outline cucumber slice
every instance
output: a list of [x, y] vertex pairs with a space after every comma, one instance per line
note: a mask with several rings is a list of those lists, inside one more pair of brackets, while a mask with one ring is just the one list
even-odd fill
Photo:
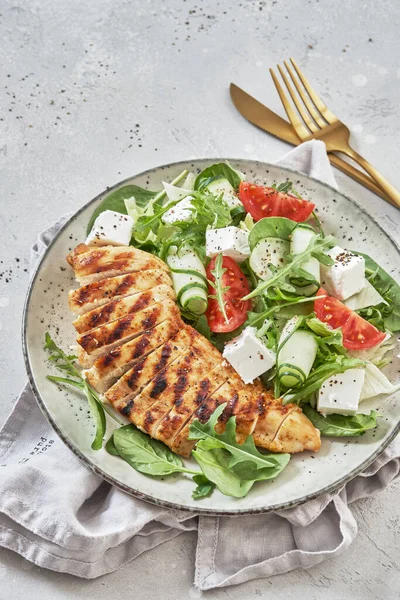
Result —
[[316, 357], [318, 345], [313, 333], [308, 331], [298, 329], [286, 336], [282, 343], [280, 342], [277, 360], [278, 376], [281, 384], [289, 389], [305, 382], [309, 374]]
[[224, 178], [220, 178], [210, 182], [206, 187], [210, 192], [216, 196], [223, 194], [223, 199], [228, 205], [231, 209], [238, 207], [243, 207], [243, 205], [239, 198], [234, 189], [228, 180]]
[[[311, 275], [314, 279], [316, 283], [311, 283], [305, 279], [299, 278], [291, 278], [290, 281], [296, 287], [296, 291], [301, 295], [310, 296], [316, 293], [319, 287], [320, 281], [320, 266], [318, 260], [311, 256], [300, 265], [302, 269]], [[291, 239], [290, 250], [292, 254], [299, 254], [307, 249], [312, 239], [317, 235], [314, 229], [309, 225], [301, 223], [302, 224], [297, 225], [291, 235]]]
[[187, 245], [179, 250], [174, 246], [170, 248], [166, 261], [170, 268], [175, 291], [177, 295], [177, 300], [182, 309], [197, 316], [203, 315], [207, 308], [208, 300], [208, 292], [206, 274], [205, 269], [203, 264], [194, 250]]
[[285, 257], [289, 251], [289, 242], [283, 239], [270, 237], [259, 241], [251, 253], [249, 261], [250, 267], [259, 278], [267, 281], [273, 274], [269, 267], [272, 265], [277, 268], [282, 267], [285, 262]]
[[298, 224], [291, 234], [291, 252], [294, 254], [299, 254], [306, 250], [311, 240], [317, 235], [314, 229], [310, 225], [302, 224]]

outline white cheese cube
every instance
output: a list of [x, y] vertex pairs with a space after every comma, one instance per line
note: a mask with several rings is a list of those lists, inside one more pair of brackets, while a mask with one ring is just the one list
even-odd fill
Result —
[[358, 408], [362, 388], [364, 383], [365, 373], [365, 369], [349, 369], [343, 373], [332, 376], [323, 383], [319, 391], [317, 405], [317, 410], [324, 415], [333, 414], [354, 415]]
[[209, 229], [206, 233], [206, 255], [211, 258], [220, 253], [231, 258], [237, 262], [242, 262], [250, 256], [250, 249], [248, 243], [248, 232], [234, 226], [228, 226], [228, 227], [217, 229]]
[[102, 246], [106, 245], [123, 246], [129, 246], [135, 221], [130, 216], [109, 210], [106, 210], [97, 217], [93, 225], [92, 229], [87, 238], [85, 244], [91, 246]]
[[176, 222], [181, 221], [189, 222], [192, 218], [193, 212], [193, 206], [190, 200], [193, 200], [193, 196], [187, 196], [169, 209], [164, 214], [161, 218], [162, 222], [167, 225], [171, 225]]
[[232, 366], [246, 384], [251, 383], [258, 377], [273, 367], [276, 361], [275, 353], [267, 348], [256, 335], [257, 329], [254, 327], [246, 327], [238, 337], [226, 344], [223, 352], [223, 356]]
[[336, 262], [330, 267], [321, 264], [321, 284], [327, 291], [330, 294], [341, 300], [345, 300], [351, 296], [361, 291], [365, 285], [365, 261], [363, 257], [354, 255], [350, 252], [336, 246], [326, 253]]

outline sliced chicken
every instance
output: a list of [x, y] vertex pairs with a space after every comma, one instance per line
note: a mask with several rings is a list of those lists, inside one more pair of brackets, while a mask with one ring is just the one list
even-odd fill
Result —
[[167, 285], [171, 287], [171, 293], [174, 294], [172, 286], [172, 281], [168, 273], [160, 269], [141, 271], [113, 277], [109, 277], [70, 291], [68, 296], [69, 306], [70, 310], [76, 315], [80, 315], [99, 307], [109, 302], [110, 300], [120, 298], [155, 288], [162, 285]]
[[[153, 402], [148, 406], [145, 414], [136, 419], [135, 424], [143, 429], [153, 437], [158, 439], [157, 430], [159, 424], [163, 418], [171, 409], [177, 403], [183, 403], [187, 404], [188, 400], [187, 396], [199, 380], [201, 380], [205, 373], [212, 370], [216, 363], [220, 365], [220, 370], [221, 376], [229, 376], [230, 370], [224, 367], [221, 360], [221, 356], [217, 349], [205, 338], [199, 334], [190, 347], [189, 352], [184, 355], [174, 364], [173, 369], [177, 375], [170, 385], [164, 390], [160, 398]], [[159, 394], [150, 393], [150, 398], [157, 398]]]
[[105, 399], [124, 415], [129, 417], [134, 405], [134, 399], [156, 376], [162, 370], [180, 357], [190, 345], [192, 342], [193, 336], [191, 332], [191, 328], [183, 325], [179, 330], [177, 334], [159, 348], [137, 363], [118, 380], [105, 394]]
[[89, 382], [98, 392], [103, 393], [123, 375], [127, 371], [135, 364], [166, 342], [176, 334], [183, 325], [180, 319], [167, 319], [152, 329], [146, 330], [143, 334], [124, 344], [116, 347], [115, 349], [97, 359], [91, 368], [85, 371], [84, 374]]
[[[318, 451], [321, 444], [319, 431], [315, 428], [296, 405], [290, 405], [282, 406], [282, 401], [274, 399], [267, 393], [258, 394], [258, 403], [254, 405], [249, 418], [242, 414], [243, 407], [236, 413], [237, 423], [241, 423], [237, 433], [237, 442], [242, 443], [247, 435], [251, 432], [256, 445], [272, 452], [285, 452], [294, 453], [306, 450]], [[239, 399], [245, 388], [238, 392], [234, 390], [234, 383], [231, 381], [223, 386], [204, 403], [171, 442], [170, 446], [173, 451], [185, 457], [189, 456], [196, 442], [188, 439], [190, 424], [197, 417], [202, 423], [206, 422], [217, 407], [224, 402], [228, 402], [227, 409], [231, 404], [240, 405]], [[299, 415], [293, 419], [297, 425], [294, 429], [289, 428], [291, 421], [285, 426], [286, 419], [293, 414]], [[219, 422], [221, 424], [227, 419], [222, 415]], [[216, 427], [220, 432], [225, 428], [220, 425]]]
[[180, 320], [180, 315], [179, 310], [174, 302], [170, 299], [166, 299], [137, 313], [126, 315], [112, 322], [93, 329], [88, 333], [78, 336], [77, 341], [86, 353], [93, 357], [97, 357], [107, 353], [117, 346], [134, 338], [169, 318], [175, 318]]
[[169, 446], [171, 441], [184, 426], [199, 406], [203, 404], [205, 400], [227, 381], [229, 374], [226, 369], [221, 370], [221, 365], [226, 362], [222, 358], [222, 361], [218, 362], [211, 371], [194, 385], [186, 392], [184, 397], [181, 396], [174, 404], [170, 411], [164, 415], [155, 432], [155, 437]]
[[317, 452], [321, 446], [320, 433], [303, 413], [299, 407], [295, 406], [294, 410], [291, 411], [280, 427], [273, 441], [268, 448], [271, 452], [278, 452], [297, 453], [306, 450]]
[[175, 297], [170, 286], [162, 285], [149, 290], [119, 299], [114, 299], [102, 306], [86, 313], [73, 322], [74, 327], [79, 334], [87, 333], [91, 330], [104, 324], [112, 322], [124, 316], [139, 312], [145, 308], [168, 299], [174, 300]]
[[77, 281], [82, 285], [86, 285], [99, 280], [131, 272], [159, 269], [169, 273], [169, 268], [162, 260], [148, 253], [133, 247], [117, 247], [113, 246], [95, 247], [91, 247], [81, 244], [72, 252], [68, 255], [67, 260], [74, 270]]

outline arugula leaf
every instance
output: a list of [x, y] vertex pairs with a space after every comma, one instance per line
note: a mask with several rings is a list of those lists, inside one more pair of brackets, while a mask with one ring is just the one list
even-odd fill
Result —
[[292, 403], [299, 403], [308, 400], [321, 386], [325, 380], [334, 375], [344, 372], [349, 369], [365, 366], [365, 362], [355, 358], [349, 358], [335, 353], [332, 357], [334, 361], [330, 362], [323, 361], [320, 365], [312, 370], [309, 376], [303, 385], [295, 388], [297, 390], [293, 393], [290, 391], [286, 393], [283, 400], [283, 404]]
[[45, 333], [45, 347], [50, 353], [48, 360], [54, 363], [57, 368], [72, 377], [65, 377], [47, 376], [47, 379], [55, 383], [60, 383], [70, 385], [79, 389], [84, 392], [87, 398], [90, 411], [95, 424], [95, 437], [92, 443], [92, 449], [97, 450], [101, 448], [106, 429], [106, 424], [105, 411], [116, 421], [121, 425], [121, 421], [113, 414], [112, 410], [102, 403], [97, 393], [82, 376], [75, 366], [76, 357], [72, 355], [66, 355], [55, 343], [52, 339], [49, 333]]
[[286, 240], [290, 240], [290, 236], [297, 225], [297, 223], [285, 217], [267, 217], [258, 221], [251, 229], [249, 235], [249, 242], [250, 250], [252, 251], [258, 242], [268, 237], [274, 237]]
[[81, 374], [76, 368], [74, 364], [77, 358], [77, 357], [73, 355], [69, 355], [65, 354], [63, 350], [57, 346], [53, 340], [48, 332], [46, 332], [45, 337], [45, 343], [44, 348], [48, 350], [49, 354], [48, 361], [55, 363], [55, 365], [59, 370], [63, 371], [69, 375], [78, 379], [78, 381], [82, 380]]
[[223, 287], [222, 280], [223, 276], [227, 269], [223, 267], [223, 254], [218, 254], [216, 258], [215, 264], [215, 268], [211, 272], [214, 278], [214, 281], [209, 281], [209, 283], [216, 292], [214, 295], [209, 295], [209, 298], [216, 299], [218, 303], [219, 308], [224, 318], [227, 323], [229, 322], [226, 312], [224, 295], [230, 288], [230, 286]]
[[378, 412], [372, 410], [369, 415], [363, 414], [358, 414], [350, 416], [335, 414], [324, 417], [308, 405], [304, 405], [303, 411], [316, 428], [320, 430], [322, 436], [335, 437], [359, 436], [364, 434], [368, 430], [374, 429], [377, 425]]
[[255, 289], [241, 300], [246, 300], [262, 294], [266, 294], [269, 289], [282, 288], [282, 284], [286, 284], [289, 277], [297, 277], [299, 267], [302, 271], [300, 264], [306, 259], [309, 258], [312, 254], [329, 248], [334, 242], [333, 236], [328, 236], [323, 238], [318, 234], [311, 240], [309, 245], [304, 252], [294, 255], [287, 255], [287, 265], [277, 270], [275, 274], [270, 279], [260, 282]]
[[287, 180], [288, 181], [283, 182], [278, 185], [274, 183], [271, 187], [275, 189], [279, 192], [285, 193], [287, 194], [291, 193], [299, 197], [293, 190], [292, 192], [293, 184], [291, 181]]
[[196, 475], [192, 477], [197, 486], [192, 494], [192, 499], [200, 499], [205, 498], [210, 496], [216, 487], [215, 484], [208, 480], [205, 475], [201, 474], [202, 475]]
[[217, 163], [204, 169], [196, 178], [194, 185], [194, 190], [202, 190], [213, 181], [223, 178], [228, 180], [232, 187], [237, 190], [241, 182], [241, 178], [237, 171], [236, 171], [227, 163]]
[[[383, 304], [377, 305], [382, 315], [383, 328], [393, 332], [400, 331], [400, 285], [372, 259], [367, 255], [360, 252], [353, 252], [365, 258], [365, 274], [367, 279], [385, 300], [387, 305]], [[368, 319], [368, 313], [364, 311], [362, 315]]]
[[129, 424], [114, 431], [113, 440], [116, 449], [120, 457], [130, 464], [134, 469], [142, 473], [152, 476], [164, 476], [179, 472], [182, 473], [198, 474], [200, 473], [185, 468], [180, 457], [172, 452], [169, 448], [159, 441], [153, 439], [139, 430], [134, 425]]

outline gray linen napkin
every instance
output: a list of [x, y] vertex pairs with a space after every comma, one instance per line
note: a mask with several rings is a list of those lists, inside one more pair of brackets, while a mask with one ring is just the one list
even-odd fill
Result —
[[[237, 584], [256, 578], [265, 577], [299, 568], [308, 568], [345, 550], [357, 535], [357, 526], [348, 504], [385, 488], [400, 472], [400, 439], [392, 444], [368, 469], [337, 492], [323, 495], [297, 508], [270, 514], [231, 518], [195, 517], [192, 513], [164, 509], [133, 498], [101, 480], [83, 465], [55, 434], [41, 413], [30, 388], [26, 384], [0, 434], [0, 544], [16, 552], [40, 566], [86, 578], [93, 578], [114, 571], [140, 554], [185, 531], [199, 529], [195, 573], [195, 585], [203, 590]], [[302, 171], [337, 187], [322, 142], [307, 142], [290, 153], [277, 164]], [[31, 268], [64, 222], [66, 217], [40, 235], [31, 255]], [[241, 540], [232, 554], [232, 542], [234, 538]]]

